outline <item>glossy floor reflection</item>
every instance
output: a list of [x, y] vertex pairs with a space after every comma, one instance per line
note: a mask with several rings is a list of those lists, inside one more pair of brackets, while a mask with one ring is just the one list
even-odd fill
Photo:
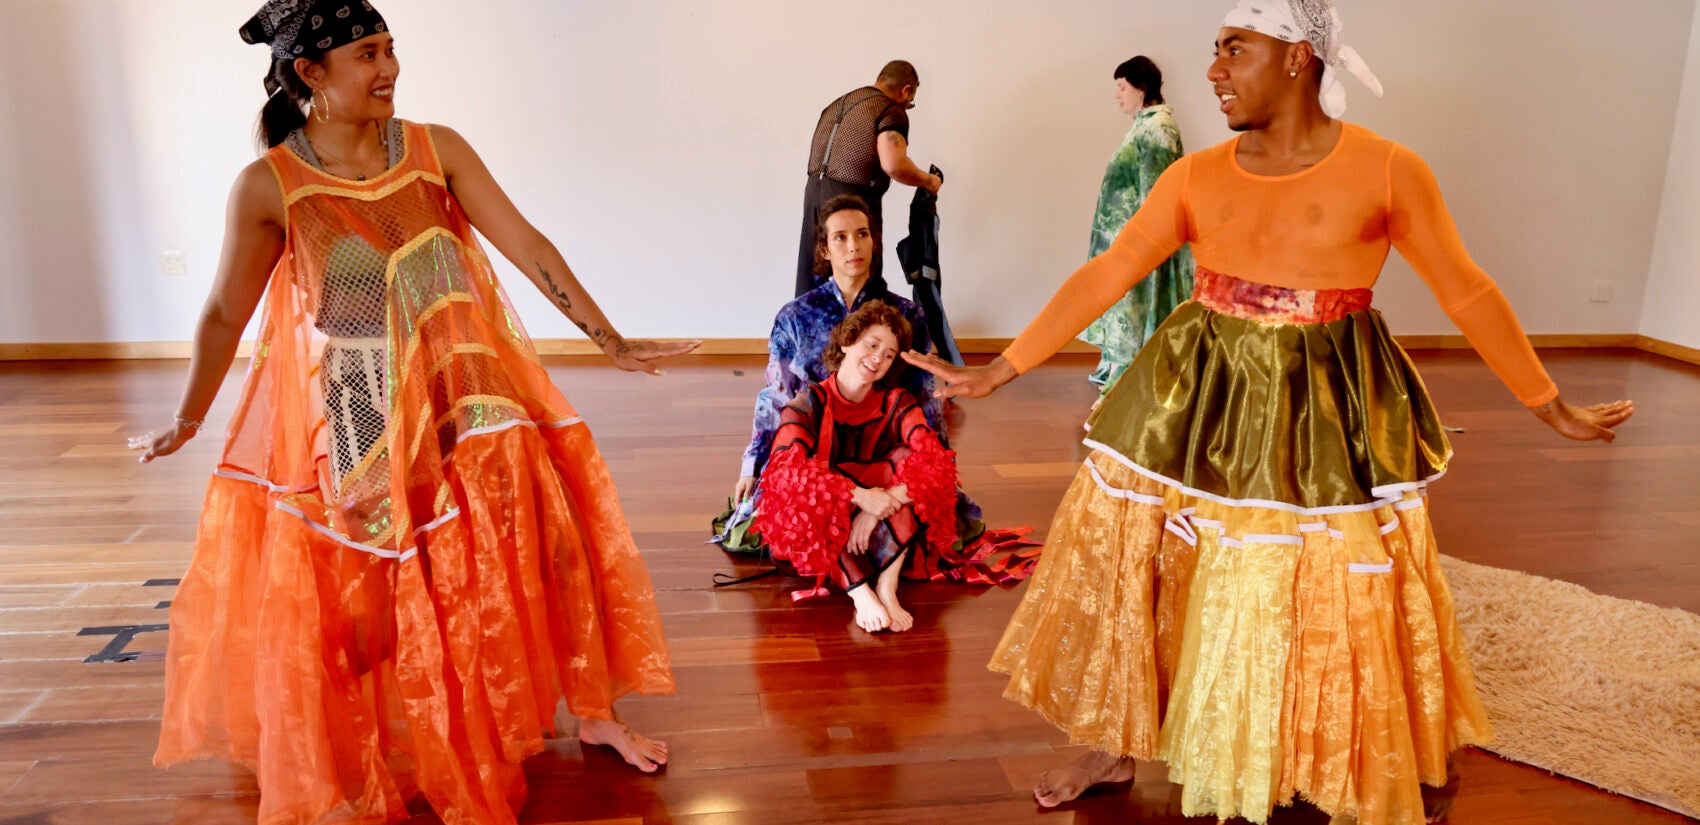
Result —
[[[658, 776], [640, 776], [611, 752], [562, 738], [526, 765], [532, 786], [524, 823], [751, 825], [806, 823], [1209, 823], [1180, 816], [1178, 794], [1158, 764], [1141, 765], [1136, 782], [1092, 793], [1058, 810], [1041, 811], [1028, 794], [1037, 774], [1078, 754], [1049, 724], [1001, 698], [1002, 682], [984, 666], [1022, 589], [924, 585], [902, 591], [918, 623], [909, 634], [869, 636], [854, 628], [847, 599], [792, 604], [786, 592], [802, 582], [776, 577], [716, 591], [711, 574], [761, 569], [704, 544], [707, 524], [732, 488], [761, 368], [755, 358], [704, 357], [649, 379], [590, 362], [555, 360], [550, 372], [596, 434], [656, 583], [677, 672], [677, 696], [625, 700], [620, 709], [634, 727], [669, 741], [674, 761]], [[219, 444], [199, 438], [182, 455], [141, 469], [123, 449], [123, 436], [169, 419], [185, 366], [179, 362], [0, 364], [0, 824], [252, 823], [258, 803], [252, 777], [241, 769], [207, 761], [158, 772], [149, 765], [159, 710], [164, 633], [140, 633], [125, 649], [129, 661], [84, 664], [114, 637], [77, 634], [84, 628], [157, 624], [188, 557], [199, 500]], [[1418, 353], [1415, 357], [1449, 425], [1463, 426], [1452, 471], [1432, 490], [1438, 539], [1451, 556], [1573, 581], [1611, 595], [1700, 611], [1700, 369], [1629, 351], [1543, 352], [1567, 398], [1581, 403], [1633, 396], [1642, 411], [1612, 447], [1564, 443], [1524, 411], [1470, 353]], [[1082, 457], [1080, 422], [1094, 395], [1084, 378], [1092, 360], [1065, 355], [989, 399], [964, 403], [950, 412], [964, 482], [996, 526], [1034, 525], [1042, 532]], [[1501, 825], [1687, 822], [1683, 817], [1472, 750], [1453, 823]], [[1291, 808], [1271, 821], [1288, 825], [1326, 822], [1317, 812]], [[211, 418], [221, 421], [234, 394], [235, 376]], [[439, 821], [422, 808], [416, 823]]]

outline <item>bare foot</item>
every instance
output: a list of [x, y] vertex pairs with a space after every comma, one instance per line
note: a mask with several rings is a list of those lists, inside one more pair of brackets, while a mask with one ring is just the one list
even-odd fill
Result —
[[890, 629], [894, 632], [902, 632], [912, 628], [914, 623], [912, 615], [901, 606], [897, 598], [897, 591], [900, 580], [901, 569], [906, 556], [904, 552], [880, 575], [877, 584], [877, 597], [886, 610], [890, 618]]
[[579, 718], [579, 741], [585, 744], [612, 747], [631, 765], [646, 773], [652, 773], [667, 762], [668, 753], [666, 744], [658, 740], [653, 740], [636, 733], [619, 720], [602, 720]]
[[1135, 761], [1130, 758], [1120, 758], [1095, 750], [1086, 753], [1069, 765], [1042, 773], [1034, 789], [1034, 797], [1042, 807], [1053, 807], [1076, 798], [1093, 785], [1111, 783], [1123, 783], [1132, 781], [1135, 775]]
[[1460, 787], [1460, 775], [1456, 753], [1447, 760], [1447, 783], [1439, 788], [1423, 785], [1421, 789], [1427, 823], [1442, 823], [1446, 822]]
[[894, 632], [902, 632], [911, 629], [914, 624], [913, 616], [899, 604], [895, 593], [889, 594], [881, 593], [880, 598], [890, 617], [890, 630]]
[[891, 617], [884, 605], [876, 595], [872, 587], [862, 584], [850, 590], [849, 594], [855, 604], [856, 610], [855, 620], [857, 625], [866, 632], [873, 633], [889, 628], [891, 624]]

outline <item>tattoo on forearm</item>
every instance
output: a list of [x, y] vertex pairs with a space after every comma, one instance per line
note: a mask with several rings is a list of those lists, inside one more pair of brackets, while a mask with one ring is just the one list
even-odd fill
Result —
[[550, 271], [539, 261], [536, 266], [548, 293], [552, 299], [568, 318], [584, 332], [598, 347], [605, 347], [612, 337], [606, 330], [599, 326], [593, 330], [587, 322], [579, 318], [575, 310], [573, 301], [553, 278]]
[[570, 314], [573, 308], [572, 300], [554, 281], [549, 271], [540, 262], [536, 264], [539, 273], [548, 291], [553, 299], [562, 309]]

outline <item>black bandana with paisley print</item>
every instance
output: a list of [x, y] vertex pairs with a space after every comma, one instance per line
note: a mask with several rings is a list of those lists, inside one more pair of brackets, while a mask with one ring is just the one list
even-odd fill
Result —
[[239, 29], [244, 42], [268, 44], [275, 58], [285, 59], [319, 54], [387, 30], [384, 19], [367, 0], [270, 0]]

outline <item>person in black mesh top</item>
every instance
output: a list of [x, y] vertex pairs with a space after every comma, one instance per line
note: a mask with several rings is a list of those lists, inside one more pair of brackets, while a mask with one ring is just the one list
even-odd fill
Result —
[[[912, 63], [896, 59], [885, 65], [872, 85], [853, 90], [830, 103], [822, 111], [812, 138], [799, 249], [795, 295], [799, 297], [816, 287], [822, 279], [814, 273], [817, 223], [821, 206], [838, 195], [857, 195], [871, 207], [870, 222], [877, 236], [882, 221], [881, 200], [892, 180], [937, 193], [943, 178], [922, 170], [908, 157], [907, 144], [909, 124], [907, 109], [913, 108], [920, 80]], [[875, 250], [871, 278], [881, 280], [881, 250]]]

